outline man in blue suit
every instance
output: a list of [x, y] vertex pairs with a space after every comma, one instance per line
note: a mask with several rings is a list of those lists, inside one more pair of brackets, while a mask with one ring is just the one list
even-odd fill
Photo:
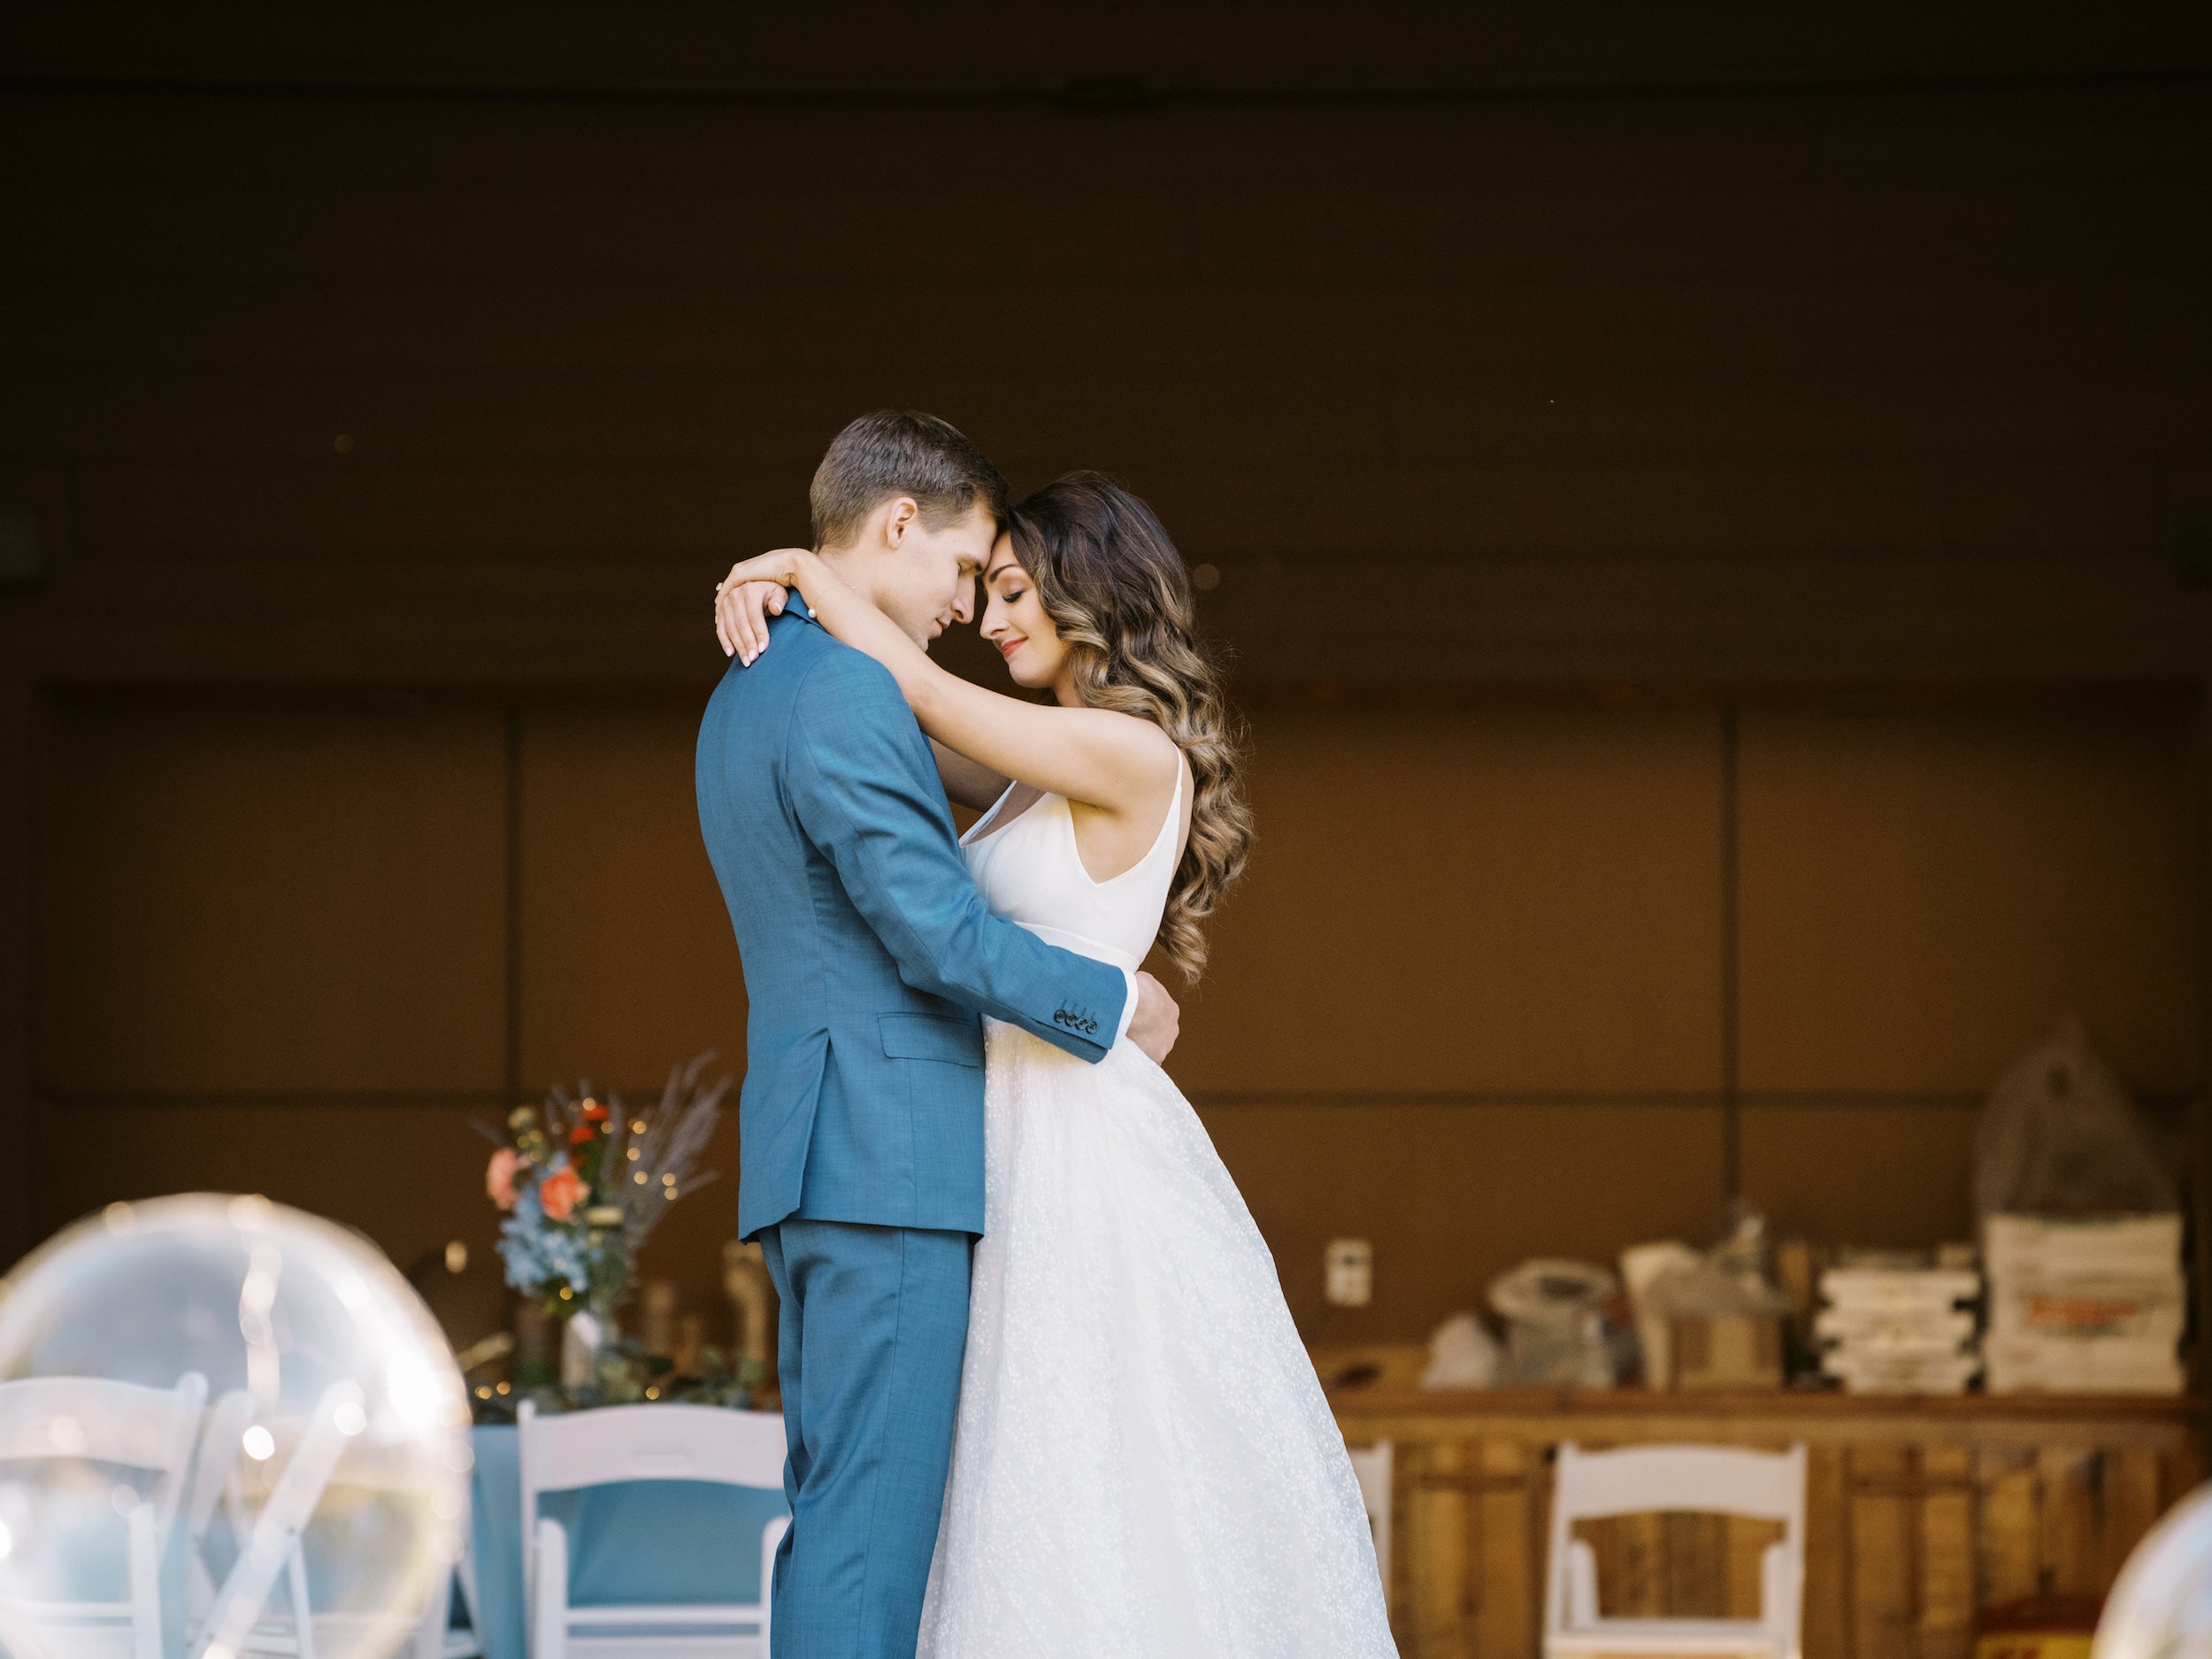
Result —
[[[990, 914], [964, 866], [931, 749], [885, 668], [827, 635], [795, 591], [770, 626], [771, 647], [749, 669], [733, 663], [710, 702], [700, 733], [695, 774], [703, 833], [738, 936], [749, 995], [748, 1067], [741, 1098], [740, 1233], [760, 1240], [780, 1302], [779, 1368], [788, 1447], [785, 1484], [794, 1518], [775, 1560], [772, 1646], [777, 1659], [912, 1659], [947, 1476], [967, 1321], [971, 1245], [984, 1228], [982, 1012], [1018, 1025], [1092, 1063], [1125, 1033], [1157, 1060], [1174, 1041], [1177, 1010], [1156, 980], [1058, 949]], [[820, 554], [923, 646], [972, 611], [972, 592], [1006, 510], [1004, 480], [968, 439], [933, 417], [886, 411], [855, 421], [833, 442], [812, 482], [814, 537]]]

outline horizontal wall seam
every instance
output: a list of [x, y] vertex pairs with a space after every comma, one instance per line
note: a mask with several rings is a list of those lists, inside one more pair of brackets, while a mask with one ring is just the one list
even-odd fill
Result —
[[0, 89], [19, 93], [203, 97], [576, 104], [711, 105], [879, 110], [889, 107], [1034, 109], [1107, 116], [1187, 110], [1296, 108], [1393, 108], [1493, 104], [1978, 96], [1989, 94], [2157, 92], [2212, 88], [2212, 65], [2057, 72], [1944, 73], [1754, 78], [1739, 81], [1563, 81], [1555, 83], [1471, 82], [1408, 86], [1209, 87], [1153, 82], [1138, 77], [1074, 77], [1055, 84], [919, 87], [751, 86], [725, 82], [471, 80], [398, 76], [242, 75], [31, 70], [0, 74]]
[[[1187, 1098], [1200, 1108], [1292, 1106], [1367, 1107], [1599, 1107], [1720, 1108], [1730, 1097], [1725, 1090], [1425, 1089], [1329, 1089], [1288, 1088], [1187, 1089]], [[511, 1097], [499, 1090], [354, 1090], [315, 1089], [100, 1090], [43, 1087], [37, 1094], [43, 1104], [61, 1110], [173, 1109], [410, 1108], [506, 1110]], [[1979, 1108], [1986, 1099], [1985, 1091], [1931, 1089], [1746, 1089], [1732, 1097], [1748, 1109], [1923, 1107], [1932, 1109]], [[2200, 1090], [2139, 1090], [2139, 1103], [2154, 1114], [2184, 1110]], [[599, 1092], [637, 1101], [657, 1098], [664, 1083], [602, 1086]]]

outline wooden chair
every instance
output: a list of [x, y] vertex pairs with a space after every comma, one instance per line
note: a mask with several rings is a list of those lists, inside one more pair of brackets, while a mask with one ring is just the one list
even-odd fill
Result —
[[1377, 1563], [1383, 1586], [1386, 1612], [1389, 1607], [1391, 1591], [1393, 1443], [1385, 1440], [1370, 1447], [1351, 1448], [1349, 1455], [1372, 1534]]
[[99, 1379], [37, 1378], [0, 1383], [0, 1464], [65, 1459], [147, 1471], [153, 1476], [149, 1493], [121, 1513], [118, 1555], [128, 1591], [123, 1600], [58, 1602], [12, 1601], [0, 1610], [0, 1640], [19, 1653], [122, 1651], [134, 1659], [160, 1659], [162, 1632], [158, 1566], [178, 1515], [206, 1392], [205, 1378], [194, 1371], [166, 1390]]
[[[773, 1557], [789, 1520], [780, 1515], [764, 1525], [760, 1543], [760, 1594], [754, 1603], [571, 1607], [568, 1600], [569, 1540], [560, 1521], [537, 1514], [541, 1494], [636, 1480], [687, 1479], [781, 1491], [786, 1449], [785, 1430], [780, 1415], [674, 1403], [605, 1408], [557, 1417], [542, 1417], [526, 1401], [518, 1411], [526, 1596], [532, 1659], [618, 1659], [656, 1652], [696, 1659], [769, 1659]], [[657, 1625], [667, 1633], [594, 1635], [594, 1630], [650, 1631]]]
[[[1806, 1452], [1801, 1443], [1779, 1455], [1709, 1446], [1652, 1446], [1586, 1454], [1570, 1441], [1558, 1448], [1545, 1591], [1544, 1659], [1597, 1659], [1601, 1655], [1741, 1655], [1761, 1659], [1801, 1659], [1801, 1602], [1803, 1575]], [[1713, 1513], [1781, 1522], [1784, 1534], [1762, 1556], [1762, 1614], [1757, 1620], [1617, 1619], [1599, 1617], [1594, 1552], [1572, 1534], [1577, 1521], [1628, 1515], [1682, 1512]]]

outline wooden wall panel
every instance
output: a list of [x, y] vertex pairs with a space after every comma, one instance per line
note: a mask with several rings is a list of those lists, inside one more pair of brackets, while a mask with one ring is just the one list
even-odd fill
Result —
[[1974, 1128], [1980, 1107], [1951, 1100], [1896, 1100], [1755, 1105], [1744, 1109], [1740, 1129], [1740, 1178], [1744, 1197], [1766, 1216], [1776, 1236], [1801, 1236], [1839, 1244], [1922, 1249], [1938, 1241], [1974, 1238], [1970, 1196]]
[[1983, 1091], [2007, 1063], [2070, 1011], [2081, 1014], [2138, 1087], [2185, 1089], [2199, 1076], [2199, 871], [2188, 716], [2181, 707], [2139, 706], [1844, 714], [1769, 709], [1746, 714], [1741, 768], [1742, 1079], [1748, 1089]]
[[736, 1083], [744, 1074], [746, 1002], [741, 968], [726, 907], [699, 836], [692, 772], [698, 710], [682, 703], [603, 708], [558, 703], [529, 709], [522, 716], [520, 1039], [522, 1093], [530, 1098], [552, 1083], [588, 1078], [634, 1102], [657, 1098], [670, 1067], [710, 1048], [718, 1056], [706, 1077], [732, 1079], [722, 1122], [701, 1164], [717, 1180], [694, 1183], [685, 1201], [672, 1207], [641, 1256], [640, 1275], [673, 1279], [687, 1309], [704, 1315], [710, 1341], [726, 1340], [730, 1323], [721, 1287], [721, 1248], [733, 1236], [740, 1157]]
[[[819, 446], [856, 410], [909, 401], [956, 418], [1026, 486], [1079, 463], [1117, 468], [1156, 502], [1187, 553], [1225, 572], [1202, 605], [1252, 686], [1355, 681], [1697, 686], [2201, 673], [2212, 603], [2175, 580], [2173, 515], [2212, 480], [2212, 312], [2201, 304], [2212, 130], [2198, 90], [2154, 83], [1796, 96], [1773, 80], [1755, 93], [1190, 105], [1102, 115], [1025, 102], [874, 108], [608, 96], [229, 97], [20, 86], [0, 114], [0, 505], [40, 511], [50, 579], [0, 607], [0, 660], [21, 704], [50, 683], [453, 686], [703, 691], [718, 668], [696, 601], [732, 554], [795, 536]], [[1383, 1248], [1375, 1333], [1410, 1337], [1536, 1247], [1601, 1257], [1641, 1236], [1710, 1234], [1721, 1203], [1717, 716], [1704, 710], [1264, 713], [1257, 737], [1262, 845], [1178, 1056], [1301, 1297], [1330, 1232], [1368, 1233]], [[2152, 740], [1913, 722], [1864, 749], [1755, 710], [1745, 722], [1744, 1082], [1824, 1098], [1753, 1110], [1740, 1145], [1747, 1194], [1819, 1233], [1909, 1243], [1958, 1230], [1966, 1094], [2066, 1002], [2079, 1002], [2148, 1087], [2195, 1084], [2193, 877], [2168, 856], [2179, 793]], [[526, 721], [522, 1074], [657, 1068], [727, 1002], [726, 927], [692, 856], [678, 734], [532, 713]], [[236, 911], [225, 879], [178, 855], [149, 899], [147, 963], [63, 962], [37, 1017], [50, 1086], [180, 1089], [327, 1074], [359, 1086], [496, 1087], [506, 1018], [486, 928], [505, 895], [407, 884], [378, 922], [436, 905], [441, 1025], [379, 1012], [375, 1048], [259, 1029], [219, 1064], [107, 1040], [100, 999], [134, 997], [196, 904]], [[2139, 65], [2204, 32], [2076, 12], [1992, 36], [1901, 13], [1878, 53], [1785, 22], [1695, 42], [1622, 12], [1596, 69], [1532, 24], [1459, 60], [1550, 86], [1575, 62], [1602, 83], [1702, 63], [1688, 79], [1854, 65]], [[586, 65], [637, 85], [703, 72], [694, 42], [571, 17], [517, 38], [459, 10], [381, 23], [374, 64]], [[139, 21], [166, 42], [127, 67], [300, 63], [296, 31]], [[360, 835], [409, 811], [481, 817], [488, 796], [370, 762], [396, 800], [352, 815]], [[1095, 42], [1025, 26], [959, 64], [1067, 65]], [[1376, 27], [1352, 42], [1365, 73], [1440, 73], [1410, 36]], [[1313, 49], [1280, 29], [1217, 74], [1261, 83]], [[126, 833], [89, 795], [53, 821], [96, 849]], [[266, 983], [217, 952], [194, 996], [243, 999]], [[368, 1010], [327, 964], [276, 991]], [[880, 223], [895, 250], [856, 258], [836, 227]], [[154, 1138], [195, 1171], [192, 1108]], [[710, 1250], [714, 1200], [680, 1221], [694, 1256]], [[311, 1142], [264, 1135], [277, 1186]], [[880, 162], [936, 182], [924, 216]], [[119, 61], [63, 28], [62, 65]], [[573, 818], [556, 803], [599, 787], [620, 797]], [[1903, 795], [1925, 805], [1924, 835], [1881, 809]], [[776, 69], [745, 24], [745, 74]]]
[[436, 1267], [419, 1280], [450, 1340], [464, 1346], [507, 1325], [507, 1297], [495, 1249], [500, 1217], [485, 1194], [483, 1173], [492, 1148], [475, 1124], [497, 1124], [496, 1095], [479, 1105], [185, 1104], [165, 1101], [142, 1105], [46, 1106], [38, 1123], [42, 1178], [33, 1214], [40, 1238], [117, 1200], [130, 1201], [179, 1192], [254, 1192], [359, 1229], [405, 1271], [432, 1264], [447, 1242], [458, 1239], [470, 1249], [470, 1267], [457, 1282]]
[[534, 708], [521, 717], [521, 1078], [526, 1091], [588, 1076], [605, 1087], [657, 1091], [670, 1067], [710, 1048], [732, 1073], [743, 1070], [746, 1001], [735, 938], [697, 827], [693, 766], [698, 710], [680, 704], [636, 709]]
[[[1713, 1236], [1725, 1221], [1720, 1179], [1720, 1115], [1717, 1106], [1434, 1105], [1257, 1105], [1204, 1108], [1202, 1118], [1271, 1247], [1292, 1310], [1310, 1342], [1423, 1340], [1437, 1321], [1455, 1310], [1480, 1308], [1491, 1278], [1530, 1256], [1560, 1255], [1610, 1262], [1624, 1246], [1656, 1238]], [[1322, 1250], [1330, 1237], [1366, 1236], [1376, 1247], [1375, 1301], [1368, 1309], [1326, 1308], [1322, 1301]]]
[[1264, 717], [1254, 736], [1253, 803], [1260, 828], [1248, 881], [1222, 910], [1214, 964], [1192, 1005], [1176, 1072], [1187, 1087], [1249, 1094], [1333, 1093], [1385, 1098], [1407, 1090], [1644, 1091], [1713, 1088], [1719, 1079], [1718, 723], [1711, 711], [1577, 712], [1494, 710], [1371, 717], [1283, 710]]
[[499, 1089], [504, 1072], [505, 845], [502, 726], [495, 712], [426, 709], [371, 712], [175, 708], [132, 702], [64, 705], [51, 727], [37, 853], [39, 1066], [50, 1087], [90, 1093], [467, 1092]]
[[[1852, 12], [1847, 28], [1828, 15], [1734, 2], [1711, 7], [1694, 31], [1632, 5], [1571, 12], [1441, 8], [1392, 0], [1361, 13], [1359, 27], [1327, 27], [1328, 12], [1239, 3], [1194, 7], [1146, 3], [1095, 13], [1043, 14], [1002, 4], [972, 8], [958, 29], [908, 7], [861, 0], [828, 16], [804, 10], [616, 14], [572, 0], [548, 0], [522, 27], [499, 9], [393, 0], [342, 34], [309, 27], [280, 6], [246, 4], [189, 16], [113, 0], [23, 0], [5, 14], [0, 45], [12, 65], [53, 76], [131, 68], [147, 75], [322, 83], [393, 79], [430, 88], [489, 80], [506, 88], [627, 87], [663, 95], [738, 88], [787, 97], [826, 91], [861, 105], [889, 81], [939, 97], [972, 96], [981, 88], [1045, 106], [1069, 75], [1112, 65], [1142, 73], [1162, 93], [1392, 92], [1473, 87], [1521, 94], [1688, 84], [1698, 88], [1894, 79], [1902, 83], [2063, 76], [2093, 66], [2114, 76], [2200, 67], [2212, 58], [2212, 31], [2200, 10], [2176, 0], [2141, 0], [2092, 10], [2035, 0], [2008, 9], [2000, 29], [1985, 14], [1873, 0]], [[1079, 117], [1085, 101], [1069, 98], [1064, 113]]]
[[[792, 468], [791, 496], [824, 439], [855, 407], [900, 397], [944, 407], [1031, 480], [1077, 461], [1126, 469], [1142, 487], [1195, 470], [1256, 472], [1230, 495], [1310, 497], [1316, 465], [1340, 468], [1385, 548], [1416, 530], [1440, 553], [1563, 551], [1763, 558], [1841, 549], [1901, 558], [1975, 549], [2151, 557], [2168, 550], [2177, 448], [2201, 457], [2208, 328], [2187, 257], [2200, 237], [2193, 106], [2160, 96], [2074, 93], [1976, 100], [1655, 101], [1386, 110], [1162, 111], [1138, 120], [1072, 121], [1027, 110], [908, 111], [326, 100], [270, 106], [27, 96], [7, 117], [12, 238], [0, 250], [21, 391], [0, 403], [0, 453], [244, 464], [270, 449], [311, 457], [334, 430], [355, 430], [362, 460], [629, 459], [648, 477], [674, 455]], [[885, 144], [902, 145], [946, 183], [936, 217], [989, 230], [904, 237], [897, 258], [861, 268], [824, 226], [900, 213], [877, 168]], [[622, 549], [565, 541], [549, 519], [551, 554], [620, 559]], [[156, 546], [204, 557], [220, 549], [174, 524]], [[448, 519], [491, 530], [504, 511], [454, 501]], [[1296, 529], [1240, 551], [1316, 551]], [[208, 499], [186, 516], [250, 520]], [[164, 520], [150, 511], [118, 520], [151, 536]]]

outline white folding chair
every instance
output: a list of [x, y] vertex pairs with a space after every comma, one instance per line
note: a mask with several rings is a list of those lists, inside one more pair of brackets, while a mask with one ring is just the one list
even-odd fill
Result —
[[[437, 1575], [417, 1634], [411, 1659], [480, 1659], [486, 1652], [481, 1635], [482, 1619], [477, 1595], [473, 1567], [472, 1540], [465, 1528], [462, 1536], [462, 1552], [451, 1572]], [[451, 1624], [452, 1600], [457, 1589], [468, 1624], [466, 1629], [454, 1629]]]
[[1351, 1448], [1349, 1455], [1372, 1534], [1376, 1558], [1384, 1589], [1386, 1609], [1389, 1605], [1391, 1584], [1393, 1443], [1386, 1440], [1366, 1448]]
[[[233, 1650], [241, 1655], [316, 1659], [319, 1625], [346, 1647], [354, 1635], [374, 1635], [380, 1647], [395, 1647], [393, 1620], [317, 1611], [311, 1606], [302, 1532], [327, 1489], [413, 1491], [416, 1483], [410, 1470], [391, 1468], [388, 1457], [360, 1439], [342, 1438], [322, 1486], [308, 1494], [284, 1552], [281, 1571], [285, 1593], [281, 1614], [265, 1603]], [[254, 1414], [251, 1396], [241, 1390], [225, 1394], [209, 1411], [185, 1512], [187, 1645], [197, 1647], [218, 1594], [208, 1563], [207, 1547], [219, 1511], [238, 1551], [252, 1539], [256, 1521], [242, 1489], [245, 1462], [243, 1434]], [[472, 1576], [465, 1556], [453, 1568], [431, 1573], [422, 1610], [406, 1642], [409, 1659], [473, 1659], [481, 1654]], [[451, 1597], [457, 1580], [471, 1624], [465, 1632], [449, 1629]], [[335, 1402], [326, 1402], [324, 1415], [334, 1415]], [[372, 1632], [359, 1628], [372, 1622], [380, 1628]]]
[[[196, 1639], [211, 1615], [218, 1591], [205, 1551], [219, 1510], [236, 1550], [242, 1552], [249, 1535], [248, 1516], [237, 1483], [244, 1432], [253, 1417], [253, 1398], [242, 1389], [223, 1394], [208, 1411], [183, 1516], [186, 1629], [188, 1639]], [[289, 1617], [280, 1622], [265, 1613], [247, 1639], [246, 1652], [276, 1652], [314, 1659], [311, 1624], [307, 1623], [303, 1561], [295, 1547], [283, 1565]]]
[[[768, 1659], [773, 1557], [789, 1520], [780, 1515], [764, 1525], [759, 1545], [760, 1598], [754, 1603], [572, 1607], [569, 1601], [569, 1540], [560, 1521], [537, 1514], [541, 1494], [637, 1480], [687, 1479], [780, 1491], [787, 1448], [780, 1415], [674, 1403], [605, 1408], [556, 1417], [541, 1417], [528, 1401], [518, 1411], [526, 1596], [532, 1659], [621, 1659], [647, 1652], [692, 1659]], [[631, 1632], [658, 1628], [663, 1633], [593, 1634], [617, 1628]]]
[[13, 1599], [0, 1609], [0, 1639], [29, 1655], [49, 1648], [71, 1654], [113, 1651], [136, 1659], [160, 1659], [162, 1631], [158, 1567], [179, 1510], [206, 1391], [204, 1378], [194, 1371], [166, 1390], [99, 1379], [37, 1378], [0, 1383], [0, 1464], [67, 1458], [151, 1472], [150, 1490], [119, 1515], [118, 1561], [125, 1569], [125, 1600], [37, 1602]]
[[[227, 1394], [208, 1415], [187, 1517], [185, 1650], [188, 1659], [199, 1659], [216, 1648], [229, 1655], [268, 1655], [290, 1659], [316, 1659], [316, 1628], [301, 1540], [342, 1463], [361, 1455], [358, 1436], [365, 1424], [360, 1389], [349, 1382], [329, 1386], [305, 1418], [257, 1425], [270, 1432], [270, 1447], [290, 1445], [288, 1461], [273, 1468], [274, 1478], [257, 1510], [246, 1498], [244, 1432], [256, 1413], [249, 1395]], [[212, 1578], [204, 1548], [219, 1505], [231, 1533], [234, 1556], [219, 1586]], [[286, 1588], [286, 1613], [280, 1617], [267, 1605], [280, 1578]], [[418, 1620], [411, 1615], [404, 1628], [412, 1632]]]
[[[1801, 1443], [1779, 1455], [1709, 1446], [1651, 1446], [1586, 1454], [1571, 1441], [1558, 1448], [1545, 1594], [1544, 1659], [1594, 1659], [1599, 1655], [1744, 1655], [1764, 1659], [1801, 1659], [1800, 1617], [1803, 1569], [1806, 1451]], [[1601, 1618], [1599, 1614], [1594, 1551], [1572, 1535], [1578, 1521], [1629, 1515], [1683, 1512], [1719, 1514], [1780, 1522], [1784, 1535], [1762, 1555], [1762, 1615], [1755, 1620]]]

